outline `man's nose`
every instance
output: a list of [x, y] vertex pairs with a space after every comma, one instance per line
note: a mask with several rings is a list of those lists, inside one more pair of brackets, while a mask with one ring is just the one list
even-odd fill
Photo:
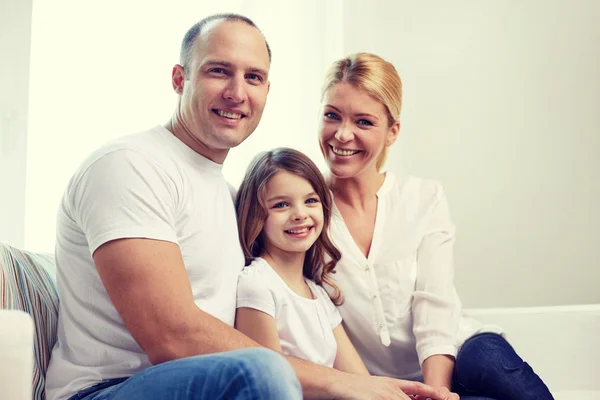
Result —
[[228, 84], [223, 93], [223, 96], [225, 99], [235, 103], [242, 103], [246, 98], [246, 94], [245, 81], [243, 77], [237, 76], [233, 76], [229, 79]]

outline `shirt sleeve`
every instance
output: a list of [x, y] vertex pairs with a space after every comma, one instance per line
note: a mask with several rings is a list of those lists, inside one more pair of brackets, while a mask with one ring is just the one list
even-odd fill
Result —
[[107, 154], [92, 163], [77, 182], [72, 186], [70, 196], [74, 218], [85, 234], [91, 254], [103, 244], [109, 241], [122, 238], [148, 238], [178, 243], [175, 227], [176, 201], [176, 189], [173, 181], [162, 168], [145, 156], [135, 151], [122, 149]]
[[236, 308], [240, 308], [245, 307], [255, 309], [263, 312], [275, 318], [276, 316], [276, 305], [273, 294], [268, 285], [269, 280], [267, 275], [258, 267], [248, 266], [241, 271], [238, 279]]
[[436, 182], [436, 188], [434, 192], [434, 201], [425, 230], [424, 235], [417, 252], [417, 276], [412, 308], [413, 316], [413, 330], [416, 340], [416, 346], [420, 364], [429, 357], [436, 354], [444, 354], [455, 356], [457, 352], [457, 335], [461, 312], [461, 304], [455, 290], [454, 283], [453, 247], [455, 238], [455, 229], [451, 220], [446, 197], [440, 184]]

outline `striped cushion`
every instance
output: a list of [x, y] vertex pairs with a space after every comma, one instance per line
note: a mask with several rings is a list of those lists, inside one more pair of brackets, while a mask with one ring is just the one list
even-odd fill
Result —
[[54, 256], [50, 254], [44, 254], [22, 251], [10, 246], [0, 243], [0, 309], [15, 309], [24, 311], [31, 315], [34, 321], [35, 332], [34, 353], [33, 390], [33, 399], [45, 399], [44, 389], [45, 381], [45, 375], [52, 349], [56, 340], [56, 333], [58, 318], [58, 295], [56, 287], [56, 272]]

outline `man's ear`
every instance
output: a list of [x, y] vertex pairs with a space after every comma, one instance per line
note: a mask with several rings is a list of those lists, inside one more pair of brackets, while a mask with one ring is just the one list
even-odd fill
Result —
[[185, 79], [185, 73], [184, 69], [181, 65], [177, 64], [173, 67], [172, 72], [172, 84], [174, 91], [178, 94], [182, 96]]
[[400, 123], [401, 122], [397, 121], [389, 128], [386, 138], [385, 143], [386, 146], [391, 146], [397, 139], [399, 133], [400, 127]]

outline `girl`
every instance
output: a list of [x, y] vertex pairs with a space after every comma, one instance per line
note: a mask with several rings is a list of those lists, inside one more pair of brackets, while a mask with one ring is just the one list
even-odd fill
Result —
[[[326, 235], [331, 214], [331, 197], [321, 173], [307, 156], [293, 149], [280, 148], [258, 155], [251, 163], [237, 195], [236, 202], [240, 239], [248, 266], [240, 274], [238, 285], [236, 328], [260, 344], [284, 354], [356, 374], [370, 375], [347, 336], [341, 323], [342, 319], [336, 308], [342, 301], [341, 293], [329, 278], [341, 254]], [[328, 283], [333, 289], [331, 298], [320, 284]]]

